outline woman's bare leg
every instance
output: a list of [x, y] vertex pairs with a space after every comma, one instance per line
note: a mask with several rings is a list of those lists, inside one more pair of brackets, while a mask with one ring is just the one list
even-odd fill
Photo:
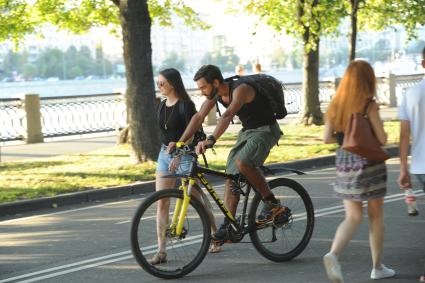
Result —
[[373, 267], [379, 269], [381, 268], [382, 255], [384, 236], [383, 208], [383, 198], [379, 198], [381, 199], [376, 199], [368, 201], [369, 230], [369, 238]]
[[340, 253], [352, 238], [353, 235], [361, 223], [363, 215], [362, 210], [362, 203], [348, 200], [343, 201], [345, 208], [345, 219], [340, 224], [336, 231], [334, 239], [331, 248], [330, 252], [337, 256], [339, 256]]
[[[166, 248], [166, 239], [165, 235], [166, 231], [169, 221], [169, 208], [170, 202], [164, 199], [158, 202], [157, 213], [157, 228], [158, 248], [158, 252], [165, 252]], [[161, 177], [170, 173], [166, 172], [157, 172], [156, 177], [156, 191], [175, 187], [176, 179], [174, 178], [161, 178]]]

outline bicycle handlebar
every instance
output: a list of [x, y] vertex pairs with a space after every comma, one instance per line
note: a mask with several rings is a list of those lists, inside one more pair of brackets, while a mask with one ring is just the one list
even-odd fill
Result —
[[[169, 154], [172, 154], [175, 158], [175, 156], [179, 156], [187, 154], [197, 157], [196, 151], [194, 146], [186, 145], [184, 145], [184, 146], [176, 148]], [[204, 147], [207, 149], [213, 148], [213, 145], [208, 145]]]

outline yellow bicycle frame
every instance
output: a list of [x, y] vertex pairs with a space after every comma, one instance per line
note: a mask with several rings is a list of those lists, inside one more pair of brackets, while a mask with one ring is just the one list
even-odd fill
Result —
[[[196, 183], [195, 178], [190, 177], [188, 178], [182, 178], [181, 180], [182, 186], [181, 184], [180, 188], [183, 192], [183, 199], [178, 198], [174, 209], [170, 230], [174, 232], [176, 237], [182, 234], [184, 223], [186, 217], [188, 206], [192, 197], [191, 192], [192, 188]], [[227, 209], [212, 187], [201, 173], [197, 177], [205, 187], [215, 201], [223, 212], [231, 221], [235, 221], [235, 219], [231, 213]]]
[[196, 182], [194, 178], [189, 178], [187, 183], [187, 179], [183, 178], [182, 179], [182, 183], [181, 187], [180, 187], [183, 192], [183, 199], [177, 199], [175, 209], [174, 209], [171, 227], [176, 227], [176, 228], [175, 232], [176, 236], [180, 236], [183, 230], [184, 223], [189, 203], [191, 199], [191, 191], [193, 186]]

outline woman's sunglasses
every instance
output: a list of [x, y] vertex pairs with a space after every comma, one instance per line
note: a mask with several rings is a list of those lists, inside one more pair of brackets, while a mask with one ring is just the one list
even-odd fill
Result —
[[165, 83], [164, 81], [157, 81], [156, 83], [158, 88], [161, 87], [162, 87], [166, 84]]

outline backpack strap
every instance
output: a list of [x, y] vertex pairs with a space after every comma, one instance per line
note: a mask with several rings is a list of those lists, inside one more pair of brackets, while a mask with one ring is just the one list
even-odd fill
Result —
[[220, 118], [221, 116], [221, 112], [219, 108], [219, 102], [217, 98], [215, 103], [216, 105], [216, 110], [218, 113]]
[[161, 112], [164, 107], [166, 99], [162, 100], [159, 104], [157, 108], [157, 117], [159, 123], [160, 117]]
[[186, 111], [185, 110], [185, 102], [183, 99], [182, 101], [178, 101], [180, 102], [179, 105], [179, 112], [181, 117], [182, 115], [185, 119], [185, 124], [187, 128], [188, 123], [189, 125], [190, 120], [188, 116]]

